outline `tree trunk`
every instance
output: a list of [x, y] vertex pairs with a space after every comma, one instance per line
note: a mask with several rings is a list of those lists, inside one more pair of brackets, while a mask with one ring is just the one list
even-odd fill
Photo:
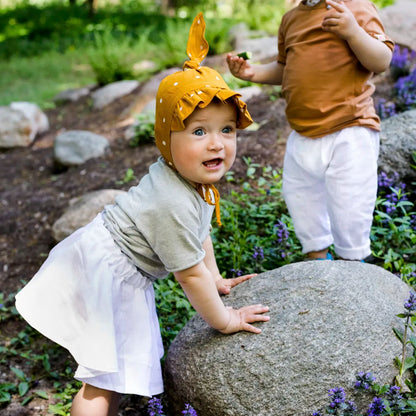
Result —
[[88, 8], [88, 13], [91, 18], [94, 14], [96, 10], [98, 2], [98, 0], [87, 0]]
[[175, 12], [175, 1], [173, 0], [162, 0], [160, 1], [161, 7], [161, 11], [163, 15], [168, 16], [174, 16]]

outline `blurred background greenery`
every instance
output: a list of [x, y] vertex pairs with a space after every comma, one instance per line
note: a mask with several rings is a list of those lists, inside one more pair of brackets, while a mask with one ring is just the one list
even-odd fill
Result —
[[[267, 35], [275, 35], [283, 13], [292, 5], [291, 0], [96, 0], [0, 0], [0, 105], [7, 105], [13, 101], [33, 101], [43, 108], [53, 107], [52, 98], [60, 91], [96, 83], [104, 84], [126, 78], [144, 80], [152, 74], [148, 70], [134, 71], [134, 64], [144, 60], [152, 60], [156, 65], [153, 72], [181, 64], [186, 59], [185, 47], [191, 22], [197, 12], [202, 11], [207, 22], [206, 36], [210, 46], [210, 54], [221, 54], [232, 49], [228, 39], [228, 30], [237, 23], [245, 22], [251, 30], [260, 30]], [[383, 7], [394, 0], [376, 0], [377, 7]]]

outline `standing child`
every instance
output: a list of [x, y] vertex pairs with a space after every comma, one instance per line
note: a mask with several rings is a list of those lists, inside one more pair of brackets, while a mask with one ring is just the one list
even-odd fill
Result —
[[187, 50], [190, 60], [184, 63], [184, 70], [168, 76], [162, 81], [157, 94], [155, 133], [157, 145], [163, 157], [150, 167], [148, 174], [126, 194], [117, 198], [115, 205], [108, 206], [91, 223], [77, 231], [56, 246], [34, 278], [16, 296], [16, 308], [34, 328], [69, 350], [79, 365], [75, 377], [84, 384], [73, 400], [71, 416], [104, 416], [117, 414], [119, 393], [151, 396], [163, 392], [160, 362], [163, 350], [155, 306], [152, 282], [172, 272], [181, 285], [194, 308], [208, 324], [225, 334], [241, 331], [261, 332], [250, 323], [270, 320], [263, 313], [269, 310], [263, 305], [251, 305], [236, 309], [225, 307], [219, 295], [229, 293], [231, 288], [253, 276], [249, 275], [234, 279], [222, 279], [217, 266], [209, 231], [214, 205], [219, 222], [218, 193], [213, 184], [221, 179], [234, 162], [236, 151], [236, 129], [248, 126], [252, 120], [238, 94], [230, 89], [216, 71], [199, 65], [209, 50], [204, 36], [205, 23], [200, 13], [192, 23]]
[[369, 0], [305, 0], [283, 16], [278, 35], [278, 56], [276, 61], [262, 65], [251, 65], [242, 58], [228, 54], [227, 61], [231, 72], [235, 77], [259, 83], [282, 85], [282, 93], [287, 102], [286, 115], [293, 130], [288, 139], [283, 170], [283, 194], [294, 224], [295, 231], [308, 258], [317, 259], [331, 258], [327, 248], [333, 243], [336, 254], [342, 259], [361, 260], [371, 255], [369, 238], [377, 190], [377, 162], [379, 147], [380, 120], [376, 114], [371, 97], [375, 88], [369, 81], [373, 74], [386, 70], [392, 57], [393, 42], [387, 38], [374, 5]]

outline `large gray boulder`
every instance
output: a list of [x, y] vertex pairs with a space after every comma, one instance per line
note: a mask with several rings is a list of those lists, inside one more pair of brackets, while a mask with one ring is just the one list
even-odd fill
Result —
[[176, 337], [168, 352], [165, 367], [165, 381], [167, 397], [176, 415], [184, 403], [190, 403], [200, 416], [305, 416], [327, 404], [327, 390], [336, 387], [344, 387], [349, 398], [354, 400], [353, 382], [358, 371], [373, 371], [379, 383], [391, 383], [397, 372], [393, 359], [401, 354], [401, 344], [393, 334], [393, 327], [402, 328], [403, 324], [396, 314], [403, 312], [403, 303], [409, 296], [409, 288], [399, 278], [379, 267], [358, 262], [334, 261], [310, 261], [288, 265], [260, 275], [233, 289], [232, 294], [224, 298], [224, 304], [236, 307], [259, 302], [270, 307], [270, 322], [255, 324], [263, 329], [261, 334], [241, 333], [225, 336], [212, 329], [198, 316], [194, 316]]
[[388, 173], [398, 172], [400, 178], [411, 180], [416, 179], [416, 170], [410, 166], [415, 163], [412, 158], [412, 153], [416, 151], [416, 109], [404, 112], [392, 117], [383, 120], [381, 124], [380, 143], [379, 170]]

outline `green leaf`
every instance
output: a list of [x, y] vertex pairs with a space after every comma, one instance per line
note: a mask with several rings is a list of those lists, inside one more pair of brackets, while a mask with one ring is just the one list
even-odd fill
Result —
[[22, 381], [26, 381], [26, 377], [23, 371], [22, 370], [15, 367], [11, 367], [11, 369], [17, 377], [18, 379]]
[[22, 401], [22, 406], [24, 406], [30, 402], [34, 397], [35, 396], [31, 395], [29, 396]]
[[398, 330], [395, 328], [393, 328], [393, 332], [394, 332], [396, 336], [401, 342], [403, 345], [404, 340], [403, 339], [403, 334]]
[[48, 394], [44, 391], [38, 390], [35, 392], [37, 396], [43, 399], [48, 400], [49, 398]]
[[407, 357], [405, 360], [404, 367], [404, 371], [405, 371], [414, 367], [416, 361], [414, 357]]
[[0, 403], [10, 402], [9, 401], [11, 400], [11, 396], [10, 393], [3, 391], [0, 390]]
[[21, 382], [18, 387], [19, 393], [19, 394], [21, 397], [25, 395], [28, 392], [29, 388], [29, 384], [26, 382]]

